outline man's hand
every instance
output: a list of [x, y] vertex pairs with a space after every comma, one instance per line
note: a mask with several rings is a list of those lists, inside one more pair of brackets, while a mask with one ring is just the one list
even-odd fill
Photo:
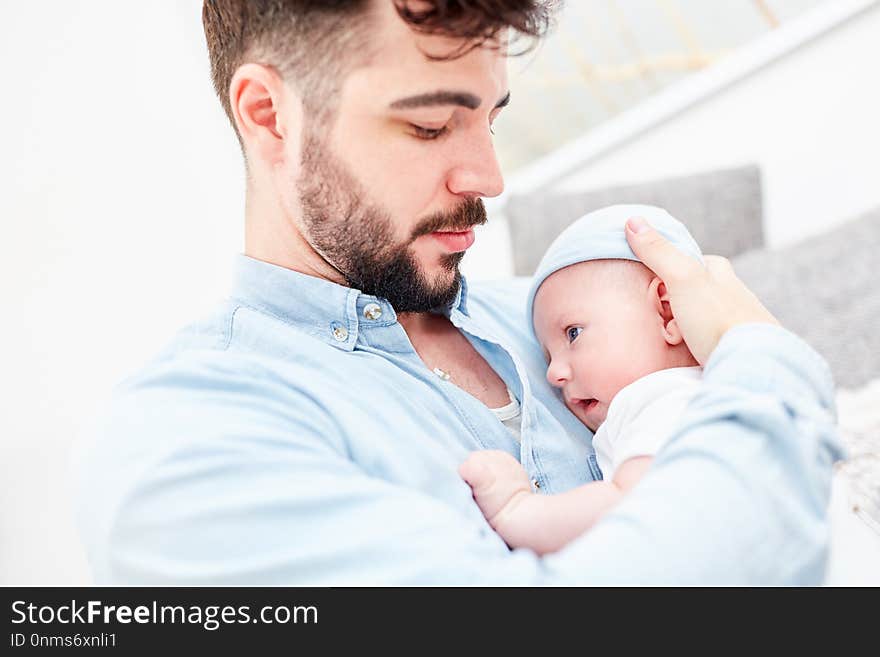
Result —
[[498, 450], [484, 450], [471, 453], [467, 460], [459, 468], [459, 474], [472, 488], [474, 498], [486, 518], [495, 531], [499, 531], [499, 526], [503, 526], [505, 518], [509, 516], [521, 498], [532, 494], [531, 487], [527, 474], [519, 462], [508, 453]]
[[671, 308], [687, 345], [699, 364], [705, 364], [725, 332], [736, 325], [750, 323], [779, 323], [773, 316], [738, 278], [728, 260], [718, 256], [705, 256], [705, 269], [696, 260], [677, 249], [641, 218], [632, 218], [627, 221], [626, 236], [634, 254], [665, 283]]

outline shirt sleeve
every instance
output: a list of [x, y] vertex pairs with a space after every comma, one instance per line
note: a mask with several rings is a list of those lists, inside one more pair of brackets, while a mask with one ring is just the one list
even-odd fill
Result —
[[835, 425], [833, 386], [828, 365], [807, 344], [779, 326], [758, 324], [738, 326], [726, 333], [705, 367], [702, 390], [692, 399], [668, 444], [658, 453], [648, 473], [622, 502], [588, 533], [569, 545], [565, 551], [544, 559], [555, 574], [571, 576], [570, 583], [643, 584], [818, 584], [823, 580], [829, 541], [828, 508], [833, 461], [841, 456]]

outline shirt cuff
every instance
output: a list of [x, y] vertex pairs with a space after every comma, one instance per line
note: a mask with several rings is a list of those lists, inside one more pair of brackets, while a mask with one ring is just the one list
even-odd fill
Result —
[[815, 401], [836, 420], [836, 413], [833, 378], [827, 362], [803, 340], [791, 332], [777, 325], [764, 323], [752, 323], [735, 326], [725, 333], [704, 367], [704, 381], [714, 384], [730, 385], [758, 394], [771, 394], [786, 400]]

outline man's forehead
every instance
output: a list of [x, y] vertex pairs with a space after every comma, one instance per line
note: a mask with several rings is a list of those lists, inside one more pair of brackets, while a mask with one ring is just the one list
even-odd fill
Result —
[[366, 66], [354, 71], [371, 80], [372, 94], [385, 96], [384, 101], [394, 109], [404, 109], [419, 106], [446, 104], [475, 109], [488, 103], [492, 107], [506, 104], [501, 102], [507, 94], [507, 57], [500, 49], [487, 45], [475, 47], [458, 56], [450, 57], [468, 43], [457, 38], [419, 33], [402, 21], [389, 2], [376, 21], [371, 46], [372, 53]]
[[436, 107], [463, 108], [467, 110], [491, 110], [506, 106], [510, 100], [506, 71], [501, 72], [470, 67], [454, 68], [451, 62], [445, 62], [446, 67], [434, 71], [429, 66], [422, 70], [416, 70], [412, 67], [392, 65], [363, 67], [353, 70], [343, 85], [351, 95], [350, 100], [371, 105], [378, 111], [381, 107], [391, 112]]

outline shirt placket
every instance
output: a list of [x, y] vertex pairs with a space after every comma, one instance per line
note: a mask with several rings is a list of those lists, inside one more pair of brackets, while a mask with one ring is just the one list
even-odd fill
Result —
[[[453, 311], [449, 317], [456, 327], [473, 337], [496, 347], [512, 364], [519, 385], [521, 416], [520, 462], [528, 474], [534, 490], [548, 492], [548, 479], [535, 452], [533, 442], [534, 428], [537, 421], [534, 400], [524, 365], [514, 353], [503, 344], [501, 340], [487, 332], [480, 327], [467, 316], [457, 311]], [[488, 363], [498, 372], [498, 363]]]
[[363, 308], [358, 314], [357, 321], [363, 329], [369, 329], [369, 335], [364, 334], [355, 349], [373, 353], [391, 362], [405, 372], [437, 391], [460, 419], [474, 443], [483, 449], [500, 449], [511, 452], [511, 438], [509, 432], [499, 422], [497, 432], [493, 424], [488, 424], [470, 409], [478, 401], [451, 381], [428, 369], [412, 345], [404, 329], [397, 321], [391, 308], [383, 309], [384, 303], [367, 302], [365, 306], [363, 302], [356, 305]]

